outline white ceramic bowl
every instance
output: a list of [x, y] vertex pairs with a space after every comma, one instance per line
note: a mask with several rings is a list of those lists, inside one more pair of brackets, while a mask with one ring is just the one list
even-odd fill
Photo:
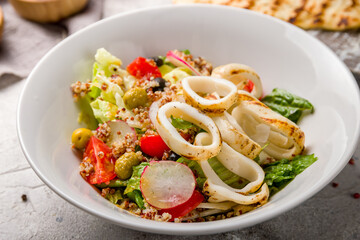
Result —
[[[318, 192], [338, 174], [348, 161], [354, 151], [359, 134], [360, 110], [358, 87], [352, 75], [340, 60], [325, 46], [302, 30], [279, 20], [250, 11], [227, 7], [194, 5], [190, 6], [169, 6], [124, 13], [96, 23], [67, 38], [51, 50], [38, 64], [28, 78], [20, 99], [17, 118], [19, 139], [26, 157], [36, 173], [55, 192], [74, 205], [96, 216], [128, 228], [151, 232], [171, 234], [209, 234], [244, 228], [272, 218], [298, 205]], [[319, 160], [306, 170], [261, 208], [241, 216], [220, 221], [201, 223], [166, 223], [147, 220], [131, 216], [103, 198], [87, 183], [80, 177], [78, 168], [80, 161], [72, 152], [70, 146], [71, 132], [78, 127], [77, 122], [78, 111], [73, 102], [69, 88], [70, 84], [78, 80], [85, 80], [91, 76], [91, 68], [96, 49], [104, 47], [123, 60], [125, 66], [138, 56], [152, 56], [163, 54], [172, 49], [190, 49], [194, 55], [203, 56], [216, 66], [222, 64], [234, 62], [250, 65], [258, 72], [262, 79], [267, 94], [275, 87], [284, 88], [311, 101], [315, 107], [315, 113], [303, 119], [300, 124], [305, 133], [308, 152], [317, 154]]]

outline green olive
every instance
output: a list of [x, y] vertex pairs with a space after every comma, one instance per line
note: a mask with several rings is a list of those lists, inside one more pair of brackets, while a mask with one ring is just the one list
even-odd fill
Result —
[[117, 159], [115, 163], [115, 172], [120, 180], [125, 180], [131, 177], [133, 171], [132, 167], [137, 165], [140, 163], [141, 157], [141, 153], [129, 152], [127, 152]]
[[125, 102], [126, 107], [132, 109], [140, 106], [144, 106], [147, 102], [147, 94], [145, 90], [145, 89], [137, 87], [129, 89], [124, 95], [123, 98], [124, 104]]
[[93, 134], [91, 130], [84, 128], [77, 128], [72, 134], [72, 138], [71, 138], [73, 145], [74, 143], [75, 148], [80, 149], [84, 149], [86, 146], [89, 140]]

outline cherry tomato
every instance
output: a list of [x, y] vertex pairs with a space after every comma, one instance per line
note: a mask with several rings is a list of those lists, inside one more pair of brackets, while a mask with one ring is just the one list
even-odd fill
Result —
[[100, 140], [94, 136], [92, 136], [89, 141], [83, 156], [83, 161], [90, 159], [90, 163], [94, 166], [94, 171], [90, 173], [88, 177], [87, 176], [87, 181], [92, 184], [98, 184], [109, 181], [116, 177], [116, 173], [114, 171], [114, 164], [115, 160], [112, 155], [111, 149], [104, 143]]
[[244, 87], [243, 90], [247, 91], [247, 92], [251, 93], [254, 87], [254, 83], [250, 80], [249, 79], [247, 83]]
[[190, 198], [190, 199], [183, 203], [172, 208], [167, 209], [163, 209], [159, 210], [160, 215], [161, 214], [166, 212], [172, 215], [172, 217], [170, 221], [174, 221], [175, 218], [179, 218], [184, 216], [186, 215], [198, 206], [204, 200], [204, 196], [199, 192], [195, 190]]
[[146, 136], [143, 136], [140, 140], [140, 146], [142, 151], [147, 154], [153, 157], [155, 157], [155, 156], [160, 159], [162, 158], [164, 151], [169, 150], [170, 150], [168, 146], [165, 143], [160, 136], [161, 135], [150, 135]]
[[158, 77], [162, 77], [160, 71], [156, 65], [156, 63], [151, 59], [146, 59], [142, 57], [138, 57], [131, 63], [127, 66], [127, 71], [132, 75], [137, 78], [141, 79], [150, 80], [151, 77], [155, 78], [154, 79]]

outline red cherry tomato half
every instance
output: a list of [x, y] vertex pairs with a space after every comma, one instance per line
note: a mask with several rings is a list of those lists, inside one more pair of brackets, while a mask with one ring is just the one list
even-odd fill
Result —
[[172, 217], [170, 221], [174, 221], [175, 218], [180, 218], [186, 215], [198, 206], [204, 200], [204, 196], [199, 192], [195, 190], [190, 198], [190, 199], [183, 203], [172, 208], [167, 209], [163, 209], [159, 210], [159, 211], [160, 214], [164, 213], [168, 213], [172, 215]]
[[94, 171], [90, 173], [88, 177], [87, 176], [87, 181], [92, 184], [98, 184], [109, 181], [116, 177], [116, 173], [114, 171], [114, 165], [115, 159], [113, 158], [111, 149], [104, 143], [93, 135], [90, 139], [83, 156], [83, 161], [90, 161], [94, 168]]
[[254, 83], [250, 80], [249, 79], [247, 83], [244, 87], [243, 90], [247, 91], [247, 92], [251, 93], [254, 87]]
[[162, 158], [164, 151], [169, 150], [170, 150], [168, 146], [165, 143], [160, 136], [161, 135], [150, 135], [146, 136], [143, 136], [140, 140], [140, 146], [142, 151], [147, 154], [153, 157], [155, 157], [155, 156], [160, 159]]
[[162, 77], [160, 71], [153, 60], [146, 59], [142, 57], [138, 57], [131, 63], [127, 66], [127, 70], [130, 74], [139, 79], [141, 79], [150, 80], [152, 76], [153, 78]]

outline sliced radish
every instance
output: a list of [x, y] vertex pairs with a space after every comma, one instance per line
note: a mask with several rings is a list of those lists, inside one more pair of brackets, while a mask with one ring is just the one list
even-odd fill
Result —
[[107, 144], [108, 146], [112, 146], [113, 143], [118, 142], [122, 142], [127, 134], [131, 134], [133, 137], [135, 142], [136, 140], [136, 133], [135, 129], [131, 127], [125, 122], [120, 120], [115, 120], [117, 121], [111, 121], [107, 122], [107, 123], [111, 130], [110, 135], [108, 139]]
[[171, 214], [172, 218], [169, 220], [172, 221], [176, 218], [181, 218], [185, 216], [201, 204], [204, 199], [204, 197], [200, 192], [195, 190], [189, 200], [179, 205], [172, 208], [166, 209], [161, 209], [158, 213], [160, 214], [167, 213]]
[[159, 109], [160, 103], [160, 101], [156, 101], [152, 103], [149, 110], [149, 117], [152, 123], [155, 124], [156, 120], [157, 113]]
[[178, 56], [172, 51], [168, 51], [166, 58], [173, 64], [178, 67], [184, 67], [188, 69], [195, 75], [201, 76], [201, 73], [200, 73], [188, 63], [183, 59]]
[[194, 175], [190, 168], [183, 164], [171, 161], [152, 161], [149, 166], [145, 168], [141, 176], [140, 185], [141, 191], [146, 201], [151, 205], [157, 208], [164, 209], [169, 209], [184, 203], [190, 199], [193, 194], [196, 184], [195, 176]]

